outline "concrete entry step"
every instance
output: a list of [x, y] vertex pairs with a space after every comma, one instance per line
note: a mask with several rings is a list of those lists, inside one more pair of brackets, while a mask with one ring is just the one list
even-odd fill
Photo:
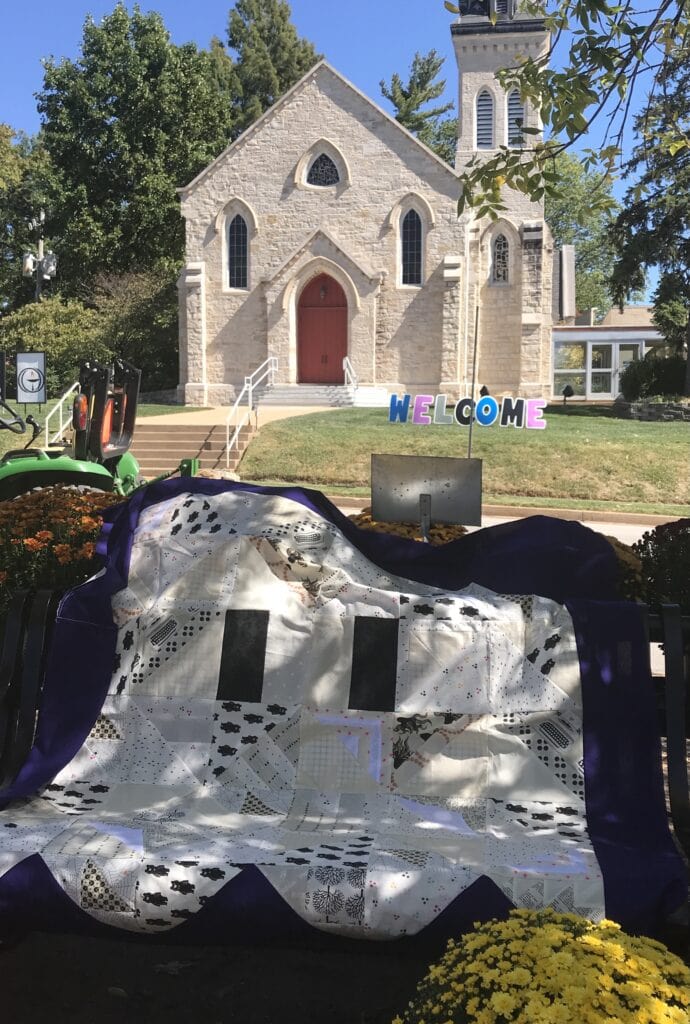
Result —
[[264, 389], [259, 394], [257, 400], [259, 407], [272, 406], [305, 406], [314, 405], [333, 408], [364, 407], [382, 407], [388, 405], [388, 390], [371, 386], [358, 386], [303, 384], [278, 384]]
[[225, 458], [226, 430], [225, 425], [205, 425], [191, 426], [179, 424], [149, 424], [138, 421], [131, 451], [138, 462], [143, 476], [149, 478], [175, 470], [183, 458], [198, 458], [201, 469], [233, 470], [237, 467], [254, 431], [249, 426], [243, 427], [238, 439], [238, 447], [231, 452], [229, 460]]

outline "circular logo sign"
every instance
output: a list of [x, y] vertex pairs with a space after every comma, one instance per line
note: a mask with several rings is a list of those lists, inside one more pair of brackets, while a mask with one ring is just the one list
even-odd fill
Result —
[[44, 373], [36, 367], [25, 367], [19, 372], [17, 380], [19, 387], [24, 391], [28, 393], [37, 393], [43, 390], [44, 384]]

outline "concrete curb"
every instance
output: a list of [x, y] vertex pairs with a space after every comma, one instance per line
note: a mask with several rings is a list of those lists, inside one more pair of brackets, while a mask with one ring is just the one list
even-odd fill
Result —
[[[561, 509], [499, 505], [482, 505], [482, 516], [499, 518], [514, 519], [538, 515], [582, 522], [623, 523], [634, 525], [647, 525], [651, 527], [678, 520], [679, 516], [665, 516], [596, 510]], [[340, 508], [358, 512], [372, 504], [369, 499], [336, 495], [327, 495], [328, 499]]]

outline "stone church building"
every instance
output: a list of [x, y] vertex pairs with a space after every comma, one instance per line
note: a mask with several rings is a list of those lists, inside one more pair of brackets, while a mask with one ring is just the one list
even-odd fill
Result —
[[509, 21], [506, 0], [497, 0], [499, 17], [493, 25], [478, 2], [464, 5], [469, 12], [450, 26], [459, 68], [459, 134], [455, 169], [449, 166], [323, 60], [179, 193], [186, 226], [186, 263], [180, 277], [180, 400], [191, 405], [232, 403], [247, 377], [269, 357], [277, 359], [277, 380], [284, 384], [344, 384], [343, 358], [348, 357], [359, 384], [399, 392], [466, 395], [471, 382], [476, 307], [479, 311], [477, 384], [486, 385], [492, 393], [545, 397], [551, 393], [551, 332], [554, 303], [553, 247], [541, 205], [506, 190], [506, 210], [496, 222], [457, 212], [458, 174], [470, 158], [502, 146], [528, 146], [536, 135], [521, 136], [522, 125], [539, 127], [536, 113], [523, 107], [518, 91], [502, 92], [495, 79], [495, 70], [513, 63], [517, 54], [545, 54], [549, 40], [543, 22], [520, 14]]

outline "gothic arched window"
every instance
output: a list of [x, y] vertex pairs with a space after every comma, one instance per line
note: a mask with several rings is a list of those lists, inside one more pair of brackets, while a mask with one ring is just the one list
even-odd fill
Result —
[[326, 153], [321, 153], [313, 162], [309, 169], [307, 177], [307, 184], [311, 185], [324, 187], [338, 184], [340, 180], [338, 169], [334, 161]]
[[248, 234], [246, 220], [238, 213], [230, 222], [228, 228], [228, 284], [230, 288], [246, 289], [248, 285]]
[[509, 93], [507, 101], [507, 142], [509, 147], [520, 147], [524, 141], [523, 124], [524, 126], [524, 107], [518, 90], [514, 89]]
[[477, 149], [494, 149], [494, 102], [493, 97], [488, 90], [482, 90], [477, 97], [476, 104], [476, 145]]
[[423, 232], [421, 219], [416, 210], [410, 209], [403, 218], [401, 225], [402, 285], [422, 285]]
[[493, 241], [492, 252], [492, 263], [491, 282], [497, 284], [509, 284], [509, 242], [503, 234], [498, 234]]

